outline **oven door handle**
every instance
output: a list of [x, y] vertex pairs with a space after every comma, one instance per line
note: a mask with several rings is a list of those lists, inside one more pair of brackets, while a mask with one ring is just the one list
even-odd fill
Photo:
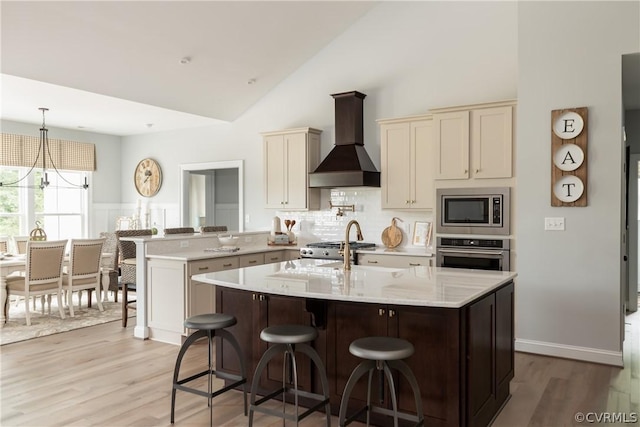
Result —
[[509, 251], [490, 251], [474, 250], [462, 251], [464, 250], [446, 249], [440, 249], [437, 251], [441, 253], [452, 254], [458, 254], [465, 255], [476, 254], [483, 255], [500, 256], [504, 256]]

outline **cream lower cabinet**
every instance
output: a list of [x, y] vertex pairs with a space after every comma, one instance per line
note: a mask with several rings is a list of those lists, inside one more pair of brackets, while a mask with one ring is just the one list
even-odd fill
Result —
[[433, 266], [433, 256], [405, 255], [393, 255], [373, 254], [357, 253], [357, 264], [365, 266], [373, 266], [395, 268], [406, 268], [422, 266], [427, 267]]
[[432, 117], [428, 115], [396, 119], [380, 120], [381, 142], [381, 208], [396, 209], [433, 209], [435, 201], [434, 190], [434, 159], [433, 126]]
[[314, 188], [310, 190], [308, 174], [314, 171], [320, 161], [320, 130], [309, 128], [298, 128], [280, 131], [263, 133], [264, 159], [264, 165], [265, 207], [286, 210], [296, 210], [319, 209], [320, 205], [320, 189]]
[[514, 101], [507, 101], [494, 103], [430, 110], [433, 114], [433, 132], [435, 151], [435, 180], [500, 178], [511, 178], [513, 174], [512, 167]]
[[195, 315], [215, 312], [215, 286], [195, 281], [191, 279], [193, 275], [283, 261], [285, 251], [271, 251], [237, 256], [221, 257], [187, 262], [167, 260], [149, 259], [147, 265], [148, 294], [147, 298], [148, 318], [151, 339], [180, 345], [183, 336], [190, 332], [184, 326], [184, 319]]

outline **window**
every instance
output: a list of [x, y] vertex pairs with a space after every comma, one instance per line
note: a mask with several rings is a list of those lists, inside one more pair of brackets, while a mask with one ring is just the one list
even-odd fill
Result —
[[[37, 220], [46, 233], [48, 240], [79, 238], [86, 237], [88, 233], [88, 190], [73, 188], [65, 188], [66, 184], [53, 170], [48, 173], [49, 186], [43, 190], [36, 186], [40, 181], [42, 174], [41, 170], [35, 170], [20, 183], [30, 186], [26, 188], [6, 187], [0, 187], [0, 235], [28, 235], [35, 226]], [[15, 182], [18, 178], [26, 175], [30, 168], [16, 167], [0, 167], [0, 182]], [[66, 180], [73, 183], [81, 183], [89, 176], [89, 172], [65, 171], [58, 171]]]

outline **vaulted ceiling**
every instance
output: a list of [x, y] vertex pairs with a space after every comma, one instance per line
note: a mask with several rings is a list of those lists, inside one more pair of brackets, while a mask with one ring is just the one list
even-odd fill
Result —
[[373, 7], [376, 2], [218, 1], [65, 1], [4, 1], [0, 3], [1, 23], [1, 119], [40, 124], [42, 119], [37, 107], [48, 107], [47, 124], [51, 126], [86, 129], [94, 132], [122, 135], [209, 125], [218, 121], [233, 121]]

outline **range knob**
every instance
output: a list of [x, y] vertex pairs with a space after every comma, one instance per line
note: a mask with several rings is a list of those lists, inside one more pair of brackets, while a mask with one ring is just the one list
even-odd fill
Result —
[[325, 250], [322, 252], [323, 255], [328, 257], [329, 255], [329, 251]]

